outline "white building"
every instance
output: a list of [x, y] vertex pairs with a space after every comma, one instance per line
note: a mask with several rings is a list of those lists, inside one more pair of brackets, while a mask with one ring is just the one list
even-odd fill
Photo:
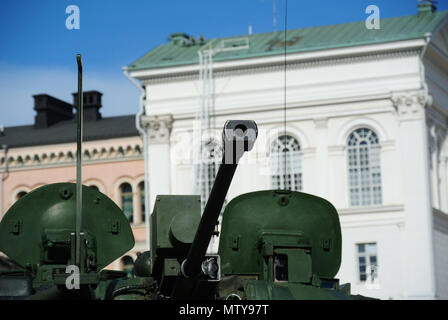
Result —
[[[287, 31], [286, 86], [285, 77], [284, 32], [247, 35], [230, 39], [196, 40], [183, 34], [172, 35], [171, 42], [157, 47], [126, 68], [132, 77], [141, 81], [145, 89], [142, 98], [146, 114], [140, 118], [147, 136], [147, 148], [151, 209], [157, 194], [193, 194], [193, 124], [200, 101], [199, 61], [198, 52], [206, 46], [216, 49], [213, 56], [214, 130], [219, 134], [227, 119], [252, 119], [257, 122], [260, 132], [256, 147], [238, 169], [228, 194], [228, 200], [242, 193], [285, 186], [283, 177], [271, 174], [275, 168], [275, 149], [288, 147], [289, 174], [286, 187], [327, 198], [338, 209], [343, 233], [342, 265], [338, 275], [342, 283], [352, 283], [352, 292], [384, 299], [419, 299], [448, 298], [448, 138], [448, 11], [438, 12], [429, 4], [420, 4], [415, 16], [381, 19], [381, 30], [367, 29], [364, 22], [291, 30]], [[286, 139], [284, 129], [284, 97], [286, 89]]]

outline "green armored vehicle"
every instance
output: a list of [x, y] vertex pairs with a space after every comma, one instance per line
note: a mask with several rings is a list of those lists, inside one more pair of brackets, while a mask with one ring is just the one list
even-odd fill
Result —
[[[232, 200], [223, 213], [218, 255], [207, 255], [206, 250], [215, 228], [228, 189], [240, 157], [253, 146], [256, 136], [256, 124], [251, 121], [227, 121], [223, 135], [224, 157], [204, 211], [201, 217], [199, 196], [158, 196], [151, 218], [151, 252], [142, 253], [135, 262], [133, 277], [129, 278], [125, 272], [101, 270], [132, 248], [134, 240], [129, 224], [121, 210], [111, 200], [94, 188], [83, 186], [83, 221], [80, 240], [79, 289], [66, 287], [73, 272], [67, 272], [67, 266], [75, 265], [76, 234], [76, 185], [69, 183], [50, 184], [35, 190], [14, 204], [0, 223], [0, 249], [24, 269], [0, 275], [0, 297], [5, 298], [57, 299], [75, 298], [96, 299], [263, 299], [353, 299], [348, 285], [341, 286], [335, 276], [341, 263], [341, 233], [338, 215], [334, 207], [327, 200], [304, 193], [281, 190], [269, 190], [244, 194]], [[226, 155], [231, 157], [226, 164]]]
[[[133, 300], [183, 299], [224, 300], [260, 300], [361, 299], [365, 297], [350, 295], [350, 285], [341, 285], [335, 277], [341, 264], [341, 230], [337, 211], [327, 200], [304, 193], [281, 190], [271, 190], [248, 193], [238, 196], [229, 203], [222, 215], [218, 254], [207, 254], [207, 248], [216, 228], [226, 195], [241, 157], [253, 148], [258, 132], [255, 122], [246, 120], [226, 122], [223, 132], [223, 158], [205, 208], [201, 215], [200, 196], [174, 195], [158, 195], [150, 220], [151, 250], [140, 254], [135, 262], [132, 276], [125, 271], [104, 270], [107, 265], [134, 247], [134, 239], [129, 223], [120, 208], [106, 196], [97, 190], [80, 184], [64, 183], [46, 185], [29, 193], [14, 204], [0, 221], [0, 250], [19, 265], [19, 269], [0, 273], [0, 299], [81, 299], [104, 300], [122, 299]], [[80, 109], [78, 116], [82, 120], [82, 94], [78, 93]]]

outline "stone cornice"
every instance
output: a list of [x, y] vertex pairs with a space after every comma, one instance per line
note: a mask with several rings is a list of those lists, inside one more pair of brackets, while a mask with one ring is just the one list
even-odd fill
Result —
[[337, 209], [338, 213], [341, 215], [362, 214], [367, 214], [386, 213], [402, 211], [404, 211], [404, 206], [402, 205], [381, 205], [381, 206], [359, 207], [346, 208], [342, 209]]
[[[327, 60], [331, 62], [339, 58], [370, 56], [374, 56], [386, 54], [399, 55], [406, 52], [420, 53], [426, 42], [424, 38], [420, 38], [402, 41], [398, 41], [352, 46], [347, 46], [322, 50], [315, 50], [290, 53], [287, 56], [288, 64], [295, 62], [323, 61]], [[260, 65], [265, 66], [279, 64], [284, 67], [284, 56], [281, 54], [243, 59], [235, 59], [223, 61], [214, 61], [214, 72], [233, 68], [238, 69]], [[174, 76], [198, 73], [199, 67], [197, 63], [194, 64], [137, 70], [131, 71], [131, 76], [141, 80], [155, 79], [169, 75]]]
[[148, 144], [162, 144], [169, 143], [170, 135], [173, 121], [173, 117], [170, 113], [165, 115], [156, 115], [152, 116], [145, 115], [141, 117], [141, 121], [143, 128], [147, 131], [148, 139]]
[[[10, 171], [18, 171], [28, 169], [44, 168], [75, 165], [76, 159], [76, 147], [68, 150], [57, 152], [39, 152], [41, 153], [29, 152], [17, 153], [8, 157], [8, 165]], [[83, 152], [83, 163], [87, 164], [94, 163], [100, 163], [116, 161], [138, 160], [143, 158], [143, 145], [134, 143], [132, 144], [128, 144], [116, 145], [108, 147], [97, 147], [85, 148]], [[0, 158], [0, 171], [4, 170], [5, 162], [4, 156]]]
[[[348, 64], [358, 62], [373, 61], [381, 59], [388, 58], [411, 56], [418, 56], [421, 50], [415, 49], [410, 49], [402, 50], [398, 49], [385, 52], [377, 51], [373, 51], [365, 53], [351, 54], [337, 56], [308, 58], [297, 61], [287, 61], [287, 70], [291, 70], [316, 67], [317, 66], [344, 64]], [[284, 61], [278, 61], [274, 62], [261, 62], [257, 64], [240, 66], [229, 66], [225, 68], [217, 69], [213, 70], [213, 78], [225, 77], [230, 75], [245, 74], [251, 74], [264, 72], [284, 70], [285, 66]], [[149, 77], [138, 77], [147, 85], [162, 83], [179, 81], [198, 80], [199, 72], [197, 68], [190, 70], [177, 73], [168, 73]]]

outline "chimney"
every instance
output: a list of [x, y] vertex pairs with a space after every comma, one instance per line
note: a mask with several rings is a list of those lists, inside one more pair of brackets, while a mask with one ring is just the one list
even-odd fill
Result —
[[46, 128], [58, 122], [72, 119], [74, 118], [73, 111], [73, 106], [70, 104], [46, 94], [39, 94], [33, 96], [34, 100], [34, 110], [36, 110], [37, 114], [35, 117], [35, 128]]
[[[102, 93], [98, 91], [92, 90], [94, 91], [83, 91], [83, 107], [84, 105], [83, 113], [83, 117], [84, 121], [96, 121], [102, 118], [101, 114], [98, 110], [102, 107], [101, 96], [102, 98]], [[77, 109], [78, 99], [78, 92], [72, 94], [73, 96], [73, 104], [76, 110]]]
[[[185, 33], [172, 33], [169, 38], [169, 40], [174, 44], [183, 47], [188, 47], [196, 44], [196, 40], [192, 37]], [[201, 44], [201, 41], [199, 41], [199, 44]]]
[[417, 5], [418, 9], [418, 16], [426, 16], [427, 14], [431, 14], [435, 12], [437, 9], [436, 4], [435, 6], [435, 1], [431, 0], [419, 0], [420, 3]]

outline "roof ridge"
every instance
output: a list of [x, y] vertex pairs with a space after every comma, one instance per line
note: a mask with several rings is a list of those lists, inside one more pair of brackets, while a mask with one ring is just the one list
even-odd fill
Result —
[[[117, 118], [134, 117], [135, 117], [135, 114], [126, 114], [124, 115], [116, 115], [103, 117], [95, 121], [85, 121], [84, 124], [88, 124], [86, 125], [97, 123], [105, 120], [109, 120]], [[60, 121], [48, 127], [44, 128], [36, 128], [36, 130], [43, 130], [57, 126], [59, 124], [66, 124], [70, 122], [76, 123], [76, 119], [70, 119], [66, 120]], [[25, 128], [30, 127], [34, 128], [34, 124], [26, 124], [24, 125], [4, 126], [4, 127], [5, 132], [8, 128], [10, 130], [12, 129]]]
[[[411, 39], [423, 37], [425, 33], [435, 31], [448, 15], [448, 9], [423, 16], [415, 15], [381, 18], [381, 24], [389, 27], [376, 30], [368, 30], [364, 27], [364, 21], [358, 21], [337, 24], [288, 29], [289, 38], [288, 43], [292, 37], [296, 37], [288, 48], [288, 53], [328, 49], [331, 48], [370, 44]], [[199, 63], [197, 51], [211, 43], [233, 39], [248, 38], [250, 42], [249, 48], [245, 50], [221, 52], [213, 58], [217, 61], [232, 60], [279, 54], [283, 49], [283, 37], [284, 31], [277, 31], [273, 32], [265, 32], [248, 35], [241, 35], [208, 39], [204, 45], [181, 46], [170, 42], [162, 44], [151, 50], [128, 66], [129, 71], [135, 70], [150, 69], [195, 64]], [[276, 50], [281, 45], [282, 49]]]

